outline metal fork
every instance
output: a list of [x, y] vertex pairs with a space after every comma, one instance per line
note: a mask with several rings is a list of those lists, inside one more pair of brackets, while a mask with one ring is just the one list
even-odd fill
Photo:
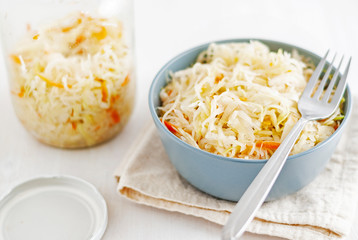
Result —
[[343, 56], [327, 88], [325, 89], [328, 80], [331, 73], [335, 56], [326, 71], [320, 83], [319, 78], [323, 71], [329, 51], [327, 52], [316, 68], [298, 102], [298, 108], [301, 114], [301, 117], [280, 145], [255, 178], [239, 201], [235, 207], [222, 231], [222, 240], [237, 240], [243, 233], [248, 225], [252, 220], [256, 212], [260, 207], [266, 198], [278, 176], [293, 146], [307, 122], [313, 120], [328, 118], [335, 110], [338, 107], [346, 86], [346, 81], [351, 59], [350, 57], [345, 70], [342, 76], [338, 79], [339, 73], [339, 69], [343, 60]]

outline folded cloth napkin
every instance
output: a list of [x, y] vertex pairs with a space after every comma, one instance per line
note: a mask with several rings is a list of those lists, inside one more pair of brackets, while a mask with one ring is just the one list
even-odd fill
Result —
[[[342, 239], [349, 234], [355, 215], [355, 211], [358, 199], [358, 125], [354, 124], [358, 118], [358, 111], [354, 111], [350, 122], [335, 153], [323, 172], [310, 184], [298, 192], [275, 201], [264, 203], [249, 226], [247, 231], [254, 233], [281, 237], [289, 239]], [[222, 225], [226, 222], [230, 213], [235, 206], [234, 202], [217, 199], [198, 190], [185, 181], [175, 170], [168, 158], [152, 122], [147, 129], [134, 144], [127, 157], [123, 159], [115, 174], [118, 181], [118, 191], [125, 197], [138, 203], [147, 205], [171, 211], [175, 211], [203, 218]]]

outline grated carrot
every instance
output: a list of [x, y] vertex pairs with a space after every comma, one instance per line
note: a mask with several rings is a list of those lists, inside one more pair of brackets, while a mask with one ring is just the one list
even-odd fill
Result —
[[278, 142], [268, 141], [264, 141], [258, 140], [255, 145], [257, 146], [255, 147], [259, 147], [261, 148], [274, 150], [278, 148], [280, 145], [280, 143]]
[[125, 78], [122, 84], [120, 85], [123, 86], [127, 85], [130, 79], [129, 78], [129, 73]]
[[75, 48], [86, 39], [85, 38], [83, 35], [81, 35], [77, 37], [75, 41], [76, 42], [70, 43], [69, 42], [69, 47], [71, 48]]
[[107, 35], [107, 29], [103, 26], [101, 26], [101, 30], [98, 32], [94, 32], [92, 33], [92, 37], [93, 37], [100, 41], [100, 40], [104, 39]]
[[61, 29], [64, 33], [69, 31], [76, 27], [82, 23], [82, 19], [80, 18], [77, 19], [77, 20], [73, 25], [65, 27]]
[[[56, 83], [48, 79], [40, 74], [37, 74], [38, 77], [43, 80], [50, 85], [56, 87], [60, 88], [64, 88], [63, 84], [60, 83]], [[69, 85], [67, 85], [70, 89], [72, 86], [68, 84]]]
[[216, 85], [218, 83], [223, 79], [224, 76], [221, 72], [220, 74], [216, 76], [215, 81]]
[[78, 36], [76, 39], [76, 43], [77, 45], [84, 41], [85, 39], [86, 38], [82, 35]]
[[13, 61], [17, 64], [21, 64], [21, 62], [20, 57], [14, 54], [11, 54], [10, 56]]
[[179, 128], [173, 124], [169, 122], [164, 120], [165, 121], [161, 120], [170, 132], [171, 132], [175, 135], [179, 133], [178, 132], [176, 129]]
[[118, 113], [114, 108], [111, 112], [111, 117], [114, 123], [116, 124], [120, 122], [120, 117]]
[[96, 78], [95, 80], [100, 82], [101, 83], [102, 97], [102, 102], [107, 102], [108, 96], [108, 90], [106, 84], [106, 82], [102, 79]]
[[111, 104], [113, 104], [118, 100], [120, 96], [118, 95], [112, 95], [111, 98]]
[[18, 95], [21, 99], [24, 95], [25, 93], [25, 88], [22, 86], [21, 85], [20, 92], [19, 91]]

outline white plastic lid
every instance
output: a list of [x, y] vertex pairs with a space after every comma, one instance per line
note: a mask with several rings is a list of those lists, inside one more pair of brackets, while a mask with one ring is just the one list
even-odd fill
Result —
[[12, 189], [5, 197], [0, 200], [0, 240], [87, 240], [100, 240], [105, 231], [108, 219], [107, 207], [104, 199], [94, 186], [83, 180], [78, 178], [67, 176], [52, 176], [32, 179], [21, 184]]

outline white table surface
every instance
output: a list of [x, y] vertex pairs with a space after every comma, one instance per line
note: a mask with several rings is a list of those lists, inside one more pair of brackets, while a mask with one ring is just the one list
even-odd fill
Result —
[[[94, 184], [104, 196], [109, 208], [109, 223], [103, 240], [122, 239], [138, 240], [145, 239], [152, 240], [219, 239], [221, 227], [201, 219], [177, 213], [168, 212], [130, 202], [117, 194], [113, 171], [122, 160], [127, 150], [147, 120], [150, 116], [147, 104], [147, 93], [153, 77], [163, 64], [178, 53], [191, 47], [205, 42], [228, 38], [251, 37], [265, 38], [292, 43], [322, 55], [329, 48], [337, 52], [354, 56], [349, 77], [352, 92], [358, 94], [358, 0], [328, 1], [321, 0], [317, 1], [257, 1], [223, 0], [219, 1], [201, 0], [150, 0], [135, 0], [135, 24], [138, 78], [137, 83], [137, 98], [136, 107], [129, 124], [120, 135], [111, 141], [93, 148], [78, 150], [65, 150], [49, 147], [38, 142], [28, 134], [17, 119], [12, 107], [3, 59], [0, 59], [0, 149], [0, 197], [17, 184], [29, 178], [42, 175], [64, 174], [80, 177]], [[246, 234], [243, 239], [278, 239], [265, 236]]]

